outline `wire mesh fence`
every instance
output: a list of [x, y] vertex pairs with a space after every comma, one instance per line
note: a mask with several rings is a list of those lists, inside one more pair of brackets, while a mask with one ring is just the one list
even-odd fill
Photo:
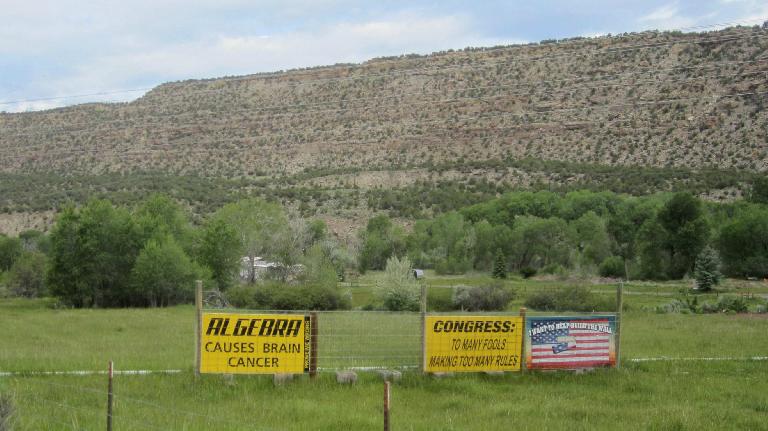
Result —
[[[528, 317], [569, 316], [575, 317], [596, 315], [609, 316], [616, 322], [616, 328], [620, 328], [622, 318], [618, 312], [621, 289], [618, 285], [575, 286], [563, 288], [557, 284], [532, 287], [517, 288], [514, 302], [504, 311], [445, 310], [440, 308], [446, 301], [440, 302], [430, 309], [425, 302], [421, 308], [429, 312], [351, 311], [325, 311], [245, 310], [232, 307], [215, 294], [203, 291], [202, 311], [254, 314], [314, 314], [317, 333], [316, 344], [313, 354], [316, 358], [317, 371], [396, 369], [420, 369], [423, 364], [424, 318], [433, 315], [478, 315], [517, 316], [526, 311], [518, 311], [528, 304], [535, 304], [538, 310], [528, 310]], [[425, 292], [425, 297], [432, 295], [439, 298], [450, 298], [456, 290], [466, 286], [457, 285], [431, 288], [431, 292]]]
[[421, 317], [419, 313], [397, 312], [344, 311], [340, 312], [317, 312], [318, 337], [317, 354], [319, 370], [395, 368], [418, 368], [421, 358]]

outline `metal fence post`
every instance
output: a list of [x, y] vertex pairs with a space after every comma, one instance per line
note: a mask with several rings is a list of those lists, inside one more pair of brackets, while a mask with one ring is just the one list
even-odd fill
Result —
[[615, 336], [616, 352], [616, 367], [619, 368], [620, 367], [621, 335], [621, 323], [623, 311], [622, 312], [623, 304], [623, 282], [619, 282], [616, 293], [616, 332]]
[[197, 280], [196, 283], [195, 302], [196, 308], [196, 328], [195, 332], [196, 336], [195, 347], [196, 345], [195, 356], [195, 376], [199, 378], [201, 367], [201, 342], [202, 320], [202, 280]]
[[318, 355], [318, 320], [316, 311], [315, 312], [310, 313], [310, 363], [309, 372], [310, 378], [314, 379], [317, 375]]
[[113, 361], [110, 360], [108, 367], [108, 385], [107, 420], [107, 431], [112, 431], [113, 411]]
[[521, 332], [522, 330], [521, 345], [521, 356], [520, 360], [521, 372], [526, 371], [526, 343], [525, 345], [526, 337], [525, 329], [526, 327], [526, 318], [527, 308], [522, 306], [519, 310], [519, 315], [522, 319], [522, 325]]

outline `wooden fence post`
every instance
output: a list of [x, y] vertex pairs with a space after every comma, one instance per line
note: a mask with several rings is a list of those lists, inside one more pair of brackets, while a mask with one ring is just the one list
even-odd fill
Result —
[[108, 367], [108, 385], [107, 420], [107, 431], [112, 431], [113, 411], [113, 361], [110, 360]]
[[196, 345], [195, 356], [195, 376], [199, 378], [201, 367], [201, 343], [202, 321], [202, 280], [197, 280], [196, 283], [195, 302], [196, 308], [196, 328], [195, 332], [196, 336], [195, 347]]
[[616, 352], [616, 367], [619, 368], [620, 366], [621, 337], [621, 323], [623, 311], [623, 282], [619, 282], [616, 293], [616, 332], [615, 336]]
[[317, 375], [318, 355], [318, 320], [316, 312], [311, 312], [310, 315], [310, 363], [309, 372], [310, 378], [314, 379]]
[[390, 383], [388, 380], [384, 382], [384, 409], [383, 413], [384, 425], [384, 431], [390, 431]]
[[526, 318], [527, 308], [522, 306], [519, 310], [519, 315], [522, 319], [522, 325], [521, 332], [522, 330], [521, 345], [521, 356], [520, 361], [521, 371], [524, 372], [526, 371], [526, 343], [525, 345], [526, 337], [525, 329], [526, 327]]
[[425, 369], [426, 358], [425, 354], [426, 344], [425, 331], [427, 308], [427, 287], [426, 283], [422, 281], [421, 285], [420, 304], [421, 337], [420, 370], [423, 373]]

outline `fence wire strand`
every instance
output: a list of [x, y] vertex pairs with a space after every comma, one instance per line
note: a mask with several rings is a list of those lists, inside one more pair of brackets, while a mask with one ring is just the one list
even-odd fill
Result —
[[[169, 429], [167, 424], [162, 424], [150, 421], [147, 415], [137, 415], [137, 409], [124, 407], [130, 405], [146, 407], [174, 417], [170, 422], [177, 423], [180, 417], [182, 422], [195, 421], [201, 421], [204, 425], [214, 427], [211, 429], [247, 429], [268, 430], [264, 428], [254, 428], [252, 424], [197, 412], [175, 408], [159, 404], [157, 401], [122, 395], [126, 389], [117, 384], [114, 395], [114, 410], [113, 417], [116, 423], [122, 423], [129, 422], [134, 425], [129, 429], [146, 429], [163, 431]], [[50, 382], [35, 378], [31, 378], [24, 381], [31, 382], [65, 391], [69, 394], [85, 393], [94, 396], [98, 395], [95, 400], [88, 400], [88, 404], [84, 406], [75, 406], [63, 402], [59, 402], [28, 393], [22, 394], [29, 399], [50, 403], [68, 411], [83, 411], [97, 417], [106, 416], [103, 406], [107, 400], [108, 391], [104, 389], [97, 389], [75, 385]]]

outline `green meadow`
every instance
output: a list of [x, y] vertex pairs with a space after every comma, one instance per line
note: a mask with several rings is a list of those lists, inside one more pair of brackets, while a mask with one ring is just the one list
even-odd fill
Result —
[[[371, 366], [417, 366], [420, 346], [418, 314], [351, 311], [324, 313], [319, 315], [319, 367], [324, 370], [314, 381], [304, 375], [277, 387], [270, 376], [194, 376], [194, 306], [147, 309], [78, 310], [53, 308], [49, 300], [4, 300], [0, 302], [0, 371], [23, 374], [0, 377], [0, 393], [10, 394], [15, 410], [11, 421], [17, 430], [106, 429], [106, 375], [33, 375], [38, 371], [106, 370], [108, 361], [113, 359], [117, 370], [181, 370], [174, 374], [116, 375], [114, 430], [231, 430], [381, 429], [383, 386], [375, 372], [361, 372], [355, 385], [338, 385], [331, 369]], [[764, 314], [657, 314], [654, 307], [680, 297], [684, 283], [630, 283], [624, 287], [625, 310], [622, 321], [621, 368], [588, 372], [518, 373], [499, 376], [468, 374], [439, 379], [406, 368], [402, 380], [392, 385], [392, 429], [416, 430], [519, 429], [647, 429], [651, 430], [724, 429], [768, 429], [768, 361], [747, 358], [768, 356], [768, 317]], [[429, 277], [430, 299], [450, 294], [452, 286], [486, 281], [482, 277]], [[513, 279], [507, 282], [520, 292], [509, 311], [517, 312], [527, 292], [561, 286], [567, 282]], [[347, 286], [358, 308], [369, 302], [376, 279], [374, 272]], [[721, 289], [737, 293], [750, 292], [758, 297], [751, 302], [760, 302], [768, 290], [764, 284], [728, 281]], [[589, 285], [595, 293], [615, 297], [615, 285]], [[680, 358], [680, 360], [635, 362], [635, 358]], [[702, 359], [732, 357], [728, 362]]]

